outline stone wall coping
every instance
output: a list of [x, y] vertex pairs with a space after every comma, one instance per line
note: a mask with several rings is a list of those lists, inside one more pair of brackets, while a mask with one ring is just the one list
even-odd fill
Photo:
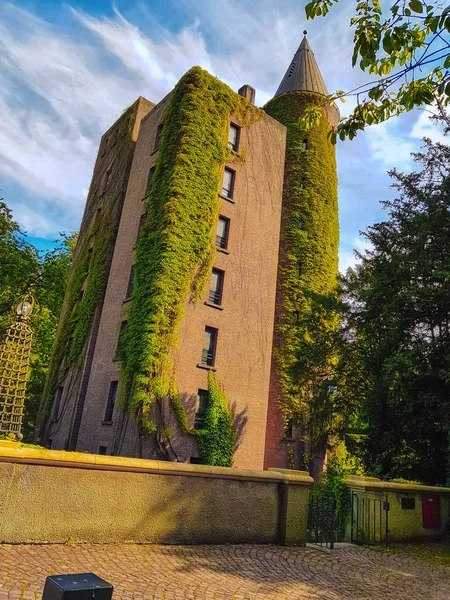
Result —
[[77, 452], [69, 452], [36, 448], [13, 448], [0, 445], [0, 461], [4, 462], [86, 469], [137, 472], [184, 476], [211, 477], [222, 479], [227, 479], [281, 483], [281, 482], [308, 487], [312, 487], [313, 479], [304, 472], [287, 471], [285, 472], [239, 469], [163, 461], [124, 457], [99, 455]]
[[409, 484], [383, 481], [378, 478], [371, 477], [349, 476], [345, 476], [344, 481], [349, 487], [358, 489], [362, 488], [366, 491], [381, 492], [386, 492], [421, 493], [430, 493], [446, 495], [450, 493], [450, 488], [444, 487], [431, 486], [416, 484]]

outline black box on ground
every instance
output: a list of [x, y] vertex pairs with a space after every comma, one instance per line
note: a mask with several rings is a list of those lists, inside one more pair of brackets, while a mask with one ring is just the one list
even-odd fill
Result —
[[42, 600], [112, 600], [113, 586], [109, 583], [92, 573], [81, 573], [83, 574], [56, 575], [47, 577], [44, 588]]

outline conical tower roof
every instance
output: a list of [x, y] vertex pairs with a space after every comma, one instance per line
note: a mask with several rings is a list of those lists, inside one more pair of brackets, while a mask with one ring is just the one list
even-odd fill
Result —
[[298, 91], [305, 91], [314, 92], [322, 95], [327, 96], [328, 92], [324, 81], [309, 43], [306, 37], [306, 31], [304, 31], [304, 37], [287, 70], [274, 96], [279, 96], [285, 92]]

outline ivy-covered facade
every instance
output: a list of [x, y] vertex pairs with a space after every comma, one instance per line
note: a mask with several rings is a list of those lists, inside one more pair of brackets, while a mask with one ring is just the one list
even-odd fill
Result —
[[[295, 453], [295, 466], [299, 466], [299, 445], [286, 445], [285, 426], [291, 417], [300, 426], [311, 391], [311, 374], [332, 369], [332, 353], [323, 352], [316, 361], [309, 356], [316, 332], [321, 341], [336, 324], [324, 300], [335, 292], [338, 241], [336, 168], [333, 148], [327, 139], [331, 124], [325, 113], [321, 123], [306, 134], [300, 121], [306, 104], [321, 106], [323, 95], [320, 91], [283, 90], [263, 109], [255, 108], [253, 88], [244, 85], [238, 93], [197, 66], [183, 76], [171, 93], [155, 106], [147, 101], [135, 130], [137, 139], [124, 187], [124, 198], [118, 214], [106, 210], [90, 218], [78, 247], [42, 408], [44, 438], [56, 447], [111, 454], [239, 467], [287, 466], [288, 457]], [[112, 150], [111, 164], [103, 169], [103, 195], [107, 196], [110, 177], [123, 151], [109, 135], [101, 143]], [[78, 400], [72, 404], [64, 402], [70, 391]], [[290, 74], [282, 85], [293, 85]], [[322, 341], [313, 347], [318, 356]], [[65, 443], [64, 435], [76, 443]]]

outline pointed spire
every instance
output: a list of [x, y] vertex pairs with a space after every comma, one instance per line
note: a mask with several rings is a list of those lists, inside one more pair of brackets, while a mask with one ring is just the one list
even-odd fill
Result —
[[315, 58], [306, 36], [307, 32], [305, 29], [304, 37], [287, 70], [275, 94], [277, 96], [290, 91], [308, 91], [327, 96], [328, 92]]

